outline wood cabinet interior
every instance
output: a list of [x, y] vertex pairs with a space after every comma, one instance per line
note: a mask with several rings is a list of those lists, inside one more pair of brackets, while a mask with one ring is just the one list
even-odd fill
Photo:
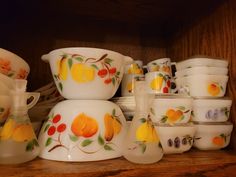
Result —
[[[179, 61], [196, 54], [200, 54], [223, 58], [228, 60], [230, 64], [229, 73], [230, 78], [226, 95], [235, 100], [236, 94], [236, 66], [235, 62], [236, 54], [236, 12], [236, 2], [233, 0], [197, 0], [191, 1], [183, 0], [177, 1], [173, 0], [131, 1], [122, 1], [124, 0], [111, 1], [105, 0], [97, 2], [72, 0], [68, 1], [61, 0], [57, 1], [50, 0], [24, 3], [20, 1], [16, 3], [12, 1], [3, 4], [0, 14], [0, 28], [1, 26], [0, 46], [13, 52], [24, 58], [30, 65], [31, 69], [29, 80], [29, 90], [33, 90], [52, 81], [49, 65], [41, 61], [40, 56], [56, 48], [75, 46], [84, 46], [104, 48], [116, 51], [134, 58], [143, 60], [146, 63], [154, 59], [162, 57], [169, 57], [174, 61]], [[236, 115], [236, 104], [233, 102], [231, 117], [234, 124]], [[236, 147], [236, 141], [232, 141], [232, 147]], [[234, 131], [233, 137], [236, 136]]]

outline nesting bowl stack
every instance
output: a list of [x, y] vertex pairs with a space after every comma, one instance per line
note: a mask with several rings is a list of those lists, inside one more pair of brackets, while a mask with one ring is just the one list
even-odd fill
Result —
[[228, 79], [228, 61], [206, 57], [194, 57], [181, 62], [176, 64], [177, 71], [176, 72], [176, 82], [179, 93], [184, 93], [190, 95], [193, 99], [193, 109], [191, 119], [193, 121], [196, 128], [195, 140], [193, 146], [199, 149], [204, 150], [213, 150], [220, 149], [225, 147], [229, 144], [230, 140], [230, 136], [232, 131], [233, 125], [229, 122], [228, 122], [232, 100], [229, 98], [223, 96], [225, 96]]
[[39, 136], [39, 143], [42, 148], [39, 156], [45, 159], [61, 161], [72, 161], [76, 162], [95, 161], [116, 158], [122, 156], [122, 150], [123, 140], [127, 130], [125, 118], [119, 106], [107, 100], [115, 95], [123, 76], [125, 64], [131, 63], [132, 59], [119, 53], [105, 49], [78, 47], [73, 48], [65, 48], [53, 50], [48, 54], [42, 56], [42, 60], [49, 62], [54, 80], [58, 90], [61, 96], [67, 99], [56, 104], [49, 113], [47, 120], [42, 127]]

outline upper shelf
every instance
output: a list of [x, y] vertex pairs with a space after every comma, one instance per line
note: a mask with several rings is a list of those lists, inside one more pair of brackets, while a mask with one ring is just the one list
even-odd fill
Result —
[[6, 1], [1, 4], [0, 23], [40, 23], [48, 25], [52, 23], [61, 23], [61, 25], [68, 23], [73, 24], [79, 23], [81, 21], [85, 22], [90, 21], [108, 22], [113, 24], [122, 23], [147, 27], [151, 30], [153, 28], [170, 31], [179, 25], [193, 21], [197, 17], [204, 15], [208, 13], [221, 3], [223, 3], [223, 0], [177, 0], [133, 0], [129, 1], [123, 0], [103, 0], [97, 1], [89, 0], [85, 1], [79, 0], [49, 0], [47, 1]]

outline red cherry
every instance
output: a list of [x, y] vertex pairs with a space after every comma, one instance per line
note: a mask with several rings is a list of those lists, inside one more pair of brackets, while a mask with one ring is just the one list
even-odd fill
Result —
[[170, 87], [171, 85], [171, 83], [169, 79], [167, 82], [167, 87]]
[[113, 68], [109, 69], [109, 73], [111, 74], [115, 74], [116, 72], [116, 68], [114, 66]]
[[51, 136], [55, 133], [56, 129], [55, 126], [51, 126], [48, 130], [48, 132], [47, 132], [49, 136]]
[[110, 78], [107, 79], [103, 82], [106, 84], [107, 84], [111, 83], [112, 79]]
[[163, 88], [163, 93], [168, 93], [168, 88], [166, 87]]
[[98, 71], [98, 75], [102, 78], [104, 78], [107, 74], [108, 73], [107, 69], [102, 69]]
[[57, 130], [59, 133], [63, 132], [66, 128], [66, 124], [63, 123], [61, 124], [57, 127]]
[[52, 121], [54, 123], [56, 123], [60, 121], [61, 120], [61, 116], [62, 115], [58, 114], [55, 116], [54, 117]]

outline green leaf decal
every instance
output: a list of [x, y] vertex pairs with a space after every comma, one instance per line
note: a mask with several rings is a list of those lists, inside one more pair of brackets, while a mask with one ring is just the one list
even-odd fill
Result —
[[112, 111], [112, 115], [114, 118], [116, 114], [116, 110], [114, 108]]
[[150, 108], [150, 110], [151, 114], [155, 115], [155, 112], [153, 108]]
[[106, 144], [105, 146], [104, 144], [104, 149], [110, 151], [112, 150], [113, 151], [115, 150], [110, 146]]
[[100, 145], [104, 145], [105, 144], [104, 140], [101, 136], [100, 133], [98, 137], [98, 142]]
[[167, 116], [163, 116], [161, 120], [161, 123], [165, 123], [167, 121], [168, 117]]
[[72, 58], [69, 58], [68, 61], [69, 68], [71, 69], [71, 68], [73, 64]]
[[89, 139], [85, 139], [87, 140], [82, 141], [81, 146], [84, 147], [85, 147], [91, 144], [93, 141]]
[[78, 141], [78, 137], [74, 135], [69, 135], [70, 140], [74, 142]]
[[112, 83], [115, 87], [115, 78], [113, 77], [112, 79]]
[[106, 63], [110, 65], [110, 64], [113, 60], [109, 58], [105, 58], [104, 61]]
[[99, 68], [94, 64], [90, 65], [97, 70], [99, 70]]
[[32, 141], [28, 142], [28, 143], [26, 147], [26, 151], [32, 151], [34, 149], [34, 145], [33, 141]]
[[194, 111], [191, 111], [191, 116], [194, 117]]
[[52, 138], [49, 137], [46, 142], [45, 145], [45, 146], [49, 146], [52, 142]]
[[185, 107], [183, 106], [178, 106], [177, 108], [180, 110], [184, 111], [185, 109]]
[[140, 119], [141, 123], [145, 123], [146, 121], [146, 119], [144, 118], [142, 118]]
[[4, 112], [4, 108], [0, 107], [0, 113]]
[[146, 149], [146, 145], [147, 144], [143, 143], [141, 145], [140, 143], [142, 153], [145, 153]]
[[185, 119], [184, 118], [184, 115], [182, 115], [180, 119], [181, 120]]
[[118, 77], [120, 74], [119, 70], [116, 74]]
[[83, 58], [79, 57], [76, 57], [75, 59], [80, 62], [83, 62]]
[[35, 139], [32, 140], [32, 141], [35, 147], [36, 145], [38, 148], [39, 145], [37, 140]]
[[59, 84], [59, 88], [62, 92], [63, 89], [63, 86], [61, 82], [57, 83]]
[[46, 132], [50, 126], [50, 124], [47, 124], [44, 129], [44, 132]]
[[14, 74], [15, 73], [12, 73], [8, 74], [8, 77], [12, 77]]
[[224, 90], [222, 86], [221, 85], [220, 88], [223, 92]]

